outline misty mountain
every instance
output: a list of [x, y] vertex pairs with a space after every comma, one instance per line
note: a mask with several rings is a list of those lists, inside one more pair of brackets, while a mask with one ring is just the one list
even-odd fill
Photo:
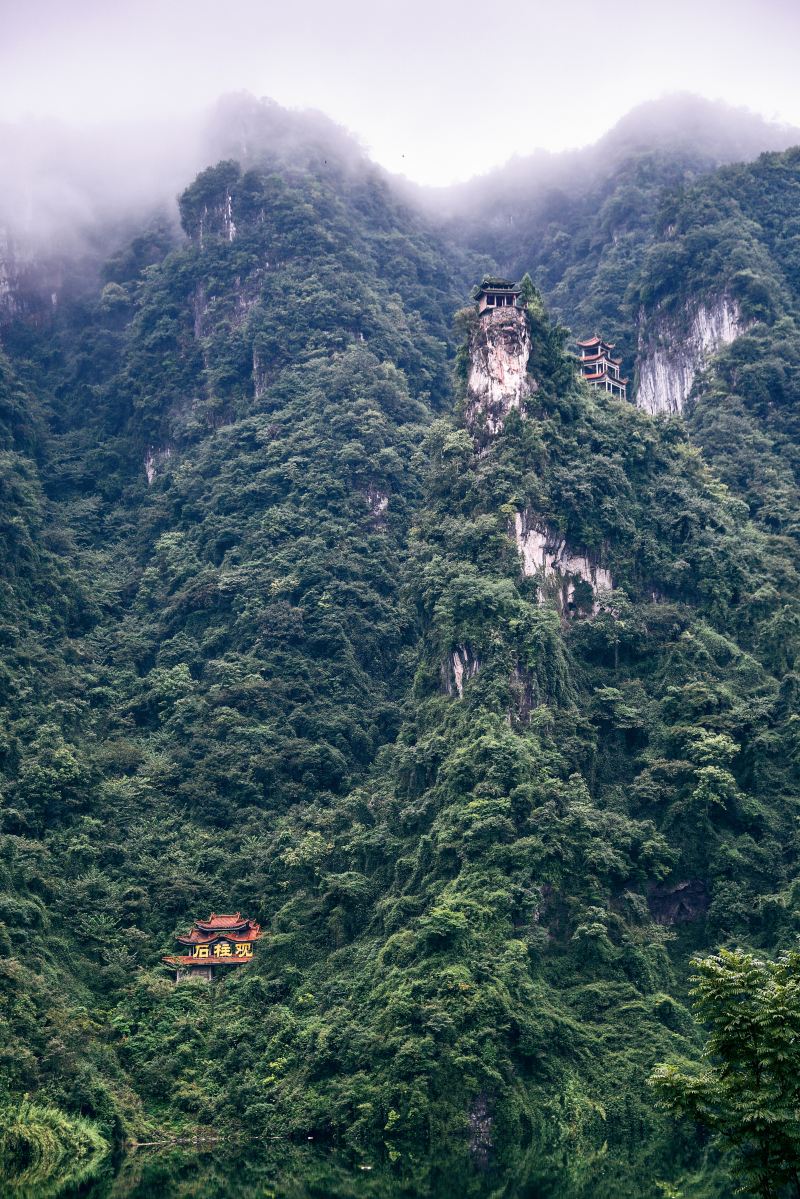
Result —
[[[98, 147], [15, 146], [23, 204], [11, 205], [0, 324], [0, 947], [0, 1070], [3, 1161], [91, 1185], [97, 1199], [113, 1186], [98, 1163], [124, 1142], [212, 1127], [231, 1136], [314, 1138], [390, 1159], [374, 1194], [485, 1195], [486, 1179], [472, 1163], [491, 1160], [504, 1193], [621, 1199], [672, 1192], [721, 1199], [733, 1190], [732, 1160], [656, 1106], [647, 1079], [658, 1061], [702, 1061], [703, 1033], [690, 1014], [690, 956], [737, 944], [771, 955], [794, 944], [797, 930], [800, 606], [800, 268], [800, 164], [785, 132], [748, 115], [684, 98], [642, 107], [589, 150], [518, 162], [432, 202], [372, 164], [355, 139], [320, 116], [233, 97], [169, 160], [169, 142], [129, 147], [139, 184], [127, 191], [124, 146], [101, 170]], [[737, 336], [698, 362], [682, 413], [657, 416], [579, 383], [559, 319], [618, 339], [631, 370], [655, 347], [669, 366], [702, 307], [736, 304]], [[222, 981], [176, 985], [162, 960], [195, 919], [239, 910], [264, 928], [254, 960]], [[486, 269], [520, 277], [519, 305], [479, 318], [469, 293]], [[243, 1154], [240, 1177], [264, 1190]]]
[[4, 187], [0, 202], [0, 309], [18, 306], [34, 312], [47, 308], [66, 286], [70, 290], [97, 282], [104, 261], [147, 228], [177, 243], [182, 236], [176, 199], [202, 168], [231, 157], [245, 165], [307, 168], [312, 165], [332, 175], [380, 173], [367, 159], [357, 140], [320, 113], [287, 111], [273, 102], [242, 94], [221, 99], [212, 109], [191, 119], [127, 126], [102, 125], [78, 129], [51, 122], [0, 125], [0, 160], [4, 165]]
[[[42, 236], [132, 213], [136, 215], [174, 199], [200, 170], [221, 159], [234, 158], [246, 165], [269, 161], [307, 165], [316, 160], [363, 166], [367, 157], [356, 136], [317, 111], [284, 109], [273, 101], [242, 93], [225, 96], [206, 112], [189, 119], [116, 126], [101, 123], [81, 128], [44, 121], [0, 125], [0, 143], [7, 181], [1, 203], [3, 219], [16, 233], [39, 231]], [[486, 214], [495, 199], [523, 200], [544, 189], [561, 186], [574, 192], [597, 176], [613, 173], [621, 160], [638, 151], [672, 151], [710, 167], [752, 159], [765, 150], [783, 150], [798, 140], [798, 130], [772, 123], [753, 113], [694, 96], [680, 95], [640, 104], [594, 145], [558, 153], [541, 152], [512, 160], [506, 166], [465, 183], [437, 189], [410, 186], [424, 202], [452, 212]]]
[[645, 250], [654, 241], [658, 214], [666, 195], [725, 164], [755, 159], [761, 152], [784, 149], [800, 141], [800, 130], [772, 124], [755, 114], [692, 96], [678, 96], [645, 103], [627, 115], [595, 145], [561, 154], [540, 154], [510, 162], [506, 167], [437, 196], [448, 215], [448, 226], [461, 242], [492, 258], [502, 273], [515, 278], [528, 270], [552, 305], [554, 313], [574, 329], [576, 336], [589, 335], [601, 327], [623, 353], [626, 372], [633, 376], [636, 320], [627, 288], [643, 265]]
[[248, 166], [311, 169], [344, 181], [368, 175], [383, 178], [398, 198], [441, 226], [440, 236], [482, 258], [485, 267], [516, 276], [530, 270], [560, 317], [583, 332], [599, 320], [622, 345], [627, 370], [633, 369], [629, 314], [623, 316], [613, 298], [599, 313], [584, 302], [595, 275], [610, 275], [608, 287], [621, 303], [618, 260], [629, 276], [628, 257], [646, 243], [664, 189], [675, 187], [726, 162], [745, 161], [768, 149], [782, 149], [798, 139], [797, 131], [771, 124], [754, 114], [687, 95], [652, 101], [634, 110], [594, 146], [558, 154], [539, 153], [465, 184], [445, 189], [421, 189], [372, 165], [355, 137], [318, 112], [284, 110], [276, 103], [242, 94], [223, 98], [207, 113], [192, 120], [137, 127], [72, 130], [50, 123], [0, 127], [0, 157], [6, 165], [7, 184], [0, 199], [0, 308], [16, 305], [32, 313], [46, 311], [63, 290], [95, 285], [104, 261], [147, 226], [160, 243], [176, 244], [181, 236], [175, 197], [204, 166], [229, 158]]
[[550, 192], [560, 190], [574, 196], [615, 178], [625, 162], [641, 154], [684, 163], [687, 172], [707, 171], [728, 163], [751, 160], [764, 151], [786, 149], [800, 140], [800, 129], [769, 122], [757, 114], [692, 95], [677, 95], [641, 103], [595, 143], [578, 149], [555, 153], [543, 151], [513, 159], [502, 168], [450, 188], [432, 189], [426, 194], [429, 201], [454, 216], [479, 221], [484, 230], [502, 217], [518, 218], [542, 203]]

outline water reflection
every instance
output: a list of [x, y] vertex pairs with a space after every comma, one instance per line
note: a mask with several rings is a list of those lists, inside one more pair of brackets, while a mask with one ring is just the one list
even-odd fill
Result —
[[368, 1157], [316, 1145], [301, 1146], [275, 1141], [218, 1146], [206, 1150], [172, 1146], [136, 1149], [115, 1162], [107, 1160], [91, 1184], [83, 1172], [36, 1184], [0, 1189], [1, 1199], [662, 1199], [666, 1195], [681, 1194], [686, 1199], [719, 1199], [731, 1193], [714, 1174], [710, 1177], [702, 1170], [692, 1178], [681, 1175], [678, 1191], [648, 1170], [643, 1161], [624, 1158], [602, 1150], [589, 1159], [556, 1161], [534, 1149], [516, 1149], [502, 1160], [477, 1165], [464, 1146], [448, 1147], [422, 1155], [385, 1151], [382, 1156]]
[[[267, 1144], [217, 1147], [206, 1152], [180, 1147], [137, 1149], [114, 1164], [108, 1163], [101, 1177], [91, 1184], [58, 1186], [55, 1179], [47, 1199], [202, 1199], [404, 1199], [525, 1199], [555, 1195], [547, 1184], [520, 1184], [520, 1176], [504, 1178], [499, 1168], [477, 1169], [466, 1154], [414, 1157], [407, 1154], [369, 1158], [329, 1149], [275, 1142]], [[18, 1199], [34, 1199], [34, 1194], [16, 1190], [6, 1192]], [[37, 1190], [35, 1199], [45, 1193]]]

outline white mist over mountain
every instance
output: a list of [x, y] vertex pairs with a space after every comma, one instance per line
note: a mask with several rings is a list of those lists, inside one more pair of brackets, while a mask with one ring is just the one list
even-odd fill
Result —
[[792, 0], [672, 0], [667, 9], [635, 0], [576, 0], [568, 6], [532, 0], [509, 11], [480, 0], [407, 0], [400, 6], [365, 0], [308, 0], [301, 6], [269, 0], [239, 0], [226, 6], [207, 0], [123, 0], [30, 0], [24, 5], [1, 0], [3, 36], [0, 40], [0, 120], [59, 119], [74, 125], [147, 123], [189, 117], [225, 92], [244, 90], [272, 97], [286, 107], [321, 109], [339, 124], [358, 133], [377, 162], [418, 182], [440, 185], [467, 178], [538, 147], [553, 151], [591, 143], [639, 102], [671, 92], [688, 91], [761, 112], [768, 117], [800, 125], [800, 92], [796, 85], [796, 49], [800, 41], [800, 7]]
[[[320, 112], [285, 109], [274, 102], [239, 93], [221, 98], [205, 112], [138, 123], [92, 124], [78, 128], [43, 119], [0, 125], [0, 154], [4, 183], [0, 196], [0, 258], [33, 252], [58, 255], [84, 251], [94, 243], [105, 252], [156, 213], [177, 227], [177, 197], [201, 169], [229, 157], [247, 166], [271, 163], [286, 167], [314, 162], [319, 169], [381, 172], [360, 141]], [[388, 176], [398, 194], [445, 217], [481, 213], [484, 223], [491, 220], [494, 197], [499, 189], [505, 204], [528, 205], [550, 188], [563, 186], [573, 193], [616, 168], [616, 164], [640, 150], [682, 148], [705, 169], [728, 162], [752, 159], [765, 150], [780, 150], [800, 141], [800, 129], [771, 123], [750, 112], [682, 94], [637, 106], [593, 145], [582, 149], [514, 156], [505, 166], [452, 187], [424, 188], [398, 176]]]

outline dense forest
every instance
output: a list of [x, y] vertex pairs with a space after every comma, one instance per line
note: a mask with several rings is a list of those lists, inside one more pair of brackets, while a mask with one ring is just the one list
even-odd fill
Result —
[[[761, 1175], [723, 1123], [664, 1096], [703, 1065], [708, 1030], [723, 1000], [702, 990], [709, 959], [749, 969], [752, 987], [779, 985], [798, 1002], [800, 705], [800, 151], [776, 149], [761, 127], [705, 116], [693, 139], [667, 138], [653, 113], [616, 131], [604, 151], [528, 177], [519, 164], [443, 200], [399, 186], [328, 125], [243, 100], [215, 132], [214, 158], [169, 209], [113, 225], [63, 261], [51, 301], [52, 262], [29, 262], [0, 304], [0, 1111], [0, 1163], [34, 1194], [46, 1194], [48, 1172], [76, 1185], [91, 1180], [124, 1142], [211, 1128], [230, 1136], [314, 1139], [392, 1163], [395, 1189], [363, 1193], [482, 1194], [489, 1168], [498, 1194], [723, 1199], [742, 1178], [756, 1195], [790, 1195], [791, 1172]], [[666, 354], [700, 305], [735, 304], [739, 335], [696, 362], [683, 413], [655, 416], [579, 382], [570, 341], [597, 331], [616, 339], [632, 381], [651, 342]], [[477, 419], [468, 383], [482, 335], [470, 291], [488, 270], [521, 280], [527, 395], [496, 432]], [[210, 984], [178, 984], [162, 961], [194, 919], [241, 910], [265, 930], [252, 964]], [[541, 528], [612, 581], [598, 593], [585, 580], [559, 592], [522, 567], [518, 529]], [[800, 1146], [796, 1117], [767, 1115], [782, 1131], [782, 1163]], [[276, 1178], [266, 1164], [251, 1193]]]

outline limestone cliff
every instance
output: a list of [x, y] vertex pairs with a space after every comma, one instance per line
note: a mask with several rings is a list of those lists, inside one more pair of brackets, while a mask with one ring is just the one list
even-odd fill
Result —
[[480, 662], [469, 645], [460, 645], [454, 648], [442, 667], [442, 681], [444, 690], [447, 694], [462, 697], [466, 681], [476, 676], [480, 669]]
[[538, 581], [538, 603], [554, 600], [562, 614], [580, 614], [584, 612], [598, 612], [601, 592], [613, 590], [613, 582], [610, 572], [599, 564], [595, 555], [587, 553], [581, 554], [570, 548], [564, 538], [554, 529], [525, 511], [516, 513], [513, 525], [513, 535], [521, 557], [523, 574]]
[[173, 451], [171, 446], [167, 445], [162, 447], [149, 447], [144, 459], [144, 468], [148, 486], [152, 486], [157, 476], [166, 466], [172, 457]]
[[0, 311], [11, 311], [14, 306], [14, 297], [16, 289], [16, 264], [10, 237], [0, 228]]
[[63, 264], [54, 254], [41, 252], [35, 253], [32, 247], [9, 230], [0, 225], [0, 322], [11, 317], [23, 316], [36, 320], [49, 313], [56, 305], [62, 284]]
[[508, 413], [513, 409], [522, 410], [523, 402], [535, 389], [535, 383], [528, 375], [527, 368], [531, 345], [526, 315], [523, 309], [509, 306], [484, 313], [480, 318], [470, 339], [467, 399], [465, 409], [466, 422], [471, 431], [493, 436], [501, 431]]
[[742, 315], [737, 301], [723, 294], [714, 302], [686, 305], [681, 313], [674, 317], [667, 317], [656, 313], [649, 321], [640, 313], [636, 398], [637, 406], [653, 414], [681, 413], [699, 371], [704, 369], [713, 355], [736, 339], [748, 326]]

